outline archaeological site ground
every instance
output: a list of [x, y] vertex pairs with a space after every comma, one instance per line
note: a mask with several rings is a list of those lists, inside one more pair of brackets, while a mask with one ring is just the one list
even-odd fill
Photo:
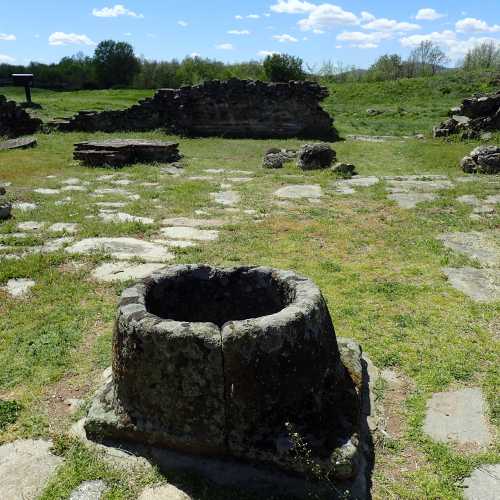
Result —
[[441, 75], [383, 82], [269, 84], [232, 80], [170, 90], [96, 90], [65, 92], [33, 89], [33, 99], [41, 109], [22, 109], [23, 88], [1, 87], [0, 98], [0, 499], [158, 499], [197, 500], [372, 499], [499, 499], [500, 192], [500, 98], [498, 78]]

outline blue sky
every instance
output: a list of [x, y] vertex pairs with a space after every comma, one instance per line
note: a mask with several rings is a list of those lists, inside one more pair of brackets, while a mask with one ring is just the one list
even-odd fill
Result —
[[500, 44], [500, 0], [443, 0], [439, 1], [415, 0], [357, 0], [341, 2], [329, 2], [293, 0], [182, 0], [124, 0], [118, 3], [102, 0], [0, 0], [0, 62], [25, 63], [30, 61], [53, 62], [80, 51], [91, 55], [97, 42], [106, 39], [125, 40], [133, 45], [137, 54], [150, 59], [172, 59], [194, 54], [226, 61], [258, 59], [270, 52], [285, 52], [302, 57], [309, 65], [318, 65], [325, 60], [340, 61], [344, 64], [367, 68], [379, 55], [396, 52], [405, 55], [423, 39], [430, 39], [439, 44], [453, 62], [460, 59], [469, 48], [484, 40], [494, 40]]

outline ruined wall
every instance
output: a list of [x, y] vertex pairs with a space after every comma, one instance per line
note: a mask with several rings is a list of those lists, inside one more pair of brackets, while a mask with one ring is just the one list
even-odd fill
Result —
[[332, 140], [337, 137], [332, 118], [318, 104], [328, 95], [327, 89], [315, 83], [309, 82], [267, 83], [255, 81], [233, 79], [226, 81], [211, 81], [195, 86], [186, 86], [179, 89], [160, 89], [152, 99], [145, 99], [128, 109], [120, 111], [91, 112], [85, 111], [79, 113], [59, 128], [69, 131], [143, 131], [161, 128], [187, 136], [219, 136], [237, 138], [281, 138], [298, 137], [302, 138]]
[[489, 131], [500, 130], [500, 90], [495, 93], [488, 94], [481, 96], [475, 96], [464, 100], [460, 106], [450, 110], [450, 118], [434, 128], [434, 137], [444, 137], [454, 134], [460, 134], [464, 138], [470, 139], [480, 137], [482, 133]]
[[7, 101], [6, 97], [0, 94], [0, 136], [15, 137], [31, 134], [37, 131], [41, 125], [41, 121], [32, 117], [23, 109], [13, 101]]

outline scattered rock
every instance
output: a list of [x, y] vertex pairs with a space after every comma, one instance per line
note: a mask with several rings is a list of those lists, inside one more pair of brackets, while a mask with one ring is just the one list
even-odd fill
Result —
[[61, 184], [68, 185], [79, 185], [82, 183], [81, 179], [73, 177], [71, 178], [69, 178], [61, 182]]
[[77, 488], [70, 494], [69, 500], [101, 500], [102, 496], [106, 489], [106, 483], [101, 480], [96, 480], [92, 481], [85, 481]]
[[369, 116], [377, 116], [384, 113], [383, 112], [383, 111], [372, 108], [370, 108], [366, 110], [366, 114]]
[[13, 139], [6, 141], [0, 143], [0, 150], [6, 150], [23, 149], [32, 148], [37, 146], [37, 139], [30, 137], [20, 137], [22, 138]]
[[160, 169], [160, 173], [167, 174], [172, 176], [177, 177], [183, 174], [185, 170], [181, 167], [175, 166], [171, 166], [169, 167], [164, 167]]
[[96, 195], [115, 195], [127, 197], [130, 197], [134, 194], [129, 191], [119, 188], [99, 188], [94, 191], [95, 196]]
[[464, 494], [465, 500], [500, 500], [500, 464], [494, 464], [492, 465], [483, 465], [473, 471], [472, 475], [464, 481]]
[[70, 186], [65, 186], [61, 188], [61, 191], [66, 192], [70, 191], [71, 192], [86, 192], [87, 190], [84, 186], [74, 185], [68, 185]]
[[34, 203], [22, 202], [17, 202], [12, 205], [12, 209], [19, 210], [23, 212], [34, 210], [39, 207], [38, 206], [38, 205]]
[[122, 208], [126, 206], [127, 204], [128, 203], [120, 202], [99, 202], [95, 203], [96, 206], [104, 208], [112, 208], [110, 209], [117, 208]]
[[27, 221], [26, 222], [18, 223], [16, 227], [17, 227], [18, 230], [23, 231], [38, 231], [42, 230], [45, 226], [46, 224], [45, 222]]
[[52, 444], [46, 441], [38, 440], [20, 440], [0, 446], [0, 498], [7, 500], [24, 500], [37, 498], [42, 492], [51, 476], [62, 462], [62, 458], [53, 455], [50, 451]]
[[217, 230], [208, 230], [200, 229], [192, 227], [174, 226], [174, 227], [161, 228], [161, 233], [168, 238], [175, 239], [185, 240], [204, 241], [214, 241], [218, 239], [219, 233]]
[[165, 264], [138, 264], [138, 265], [123, 263], [106, 263], [96, 268], [92, 273], [92, 277], [98, 281], [107, 282], [121, 281], [123, 282], [131, 280], [143, 279], [152, 273], [165, 267]]
[[478, 302], [494, 302], [500, 300], [500, 271], [493, 269], [479, 269], [468, 267], [462, 268], [446, 268], [442, 270], [453, 287]]
[[279, 198], [286, 199], [300, 199], [304, 198], [313, 199], [317, 199], [321, 198], [322, 194], [322, 188], [318, 185], [290, 185], [281, 188], [277, 190], [274, 194]]
[[500, 251], [498, 245], [495, 240], [495, 235], [493, 234], [474, 231], [474, 232], [465, 233], [461, 232], [440, 234], [437, 238], [447, 247], [457, 252], [464, 254], [473, 259], [476, 259], [485, 266], [498, 266], [500, 263]]
[[350, 177], [356, 174], [355, 167], [353, 164], [344, 163], [340, 162], [337, 162], [331, 169], [333, 173], [342, 176]]
[[102, 237], [85, 239], [65, 249], [69, 254], [81, 254], [108, 253], [114, 258], [121, 260], [126, 260], [141, 259], [147, 262], [151, 262], [156, 263], [168, 261], [174, 258], [174, 255], [170, 253], [163, 247], [159, 245], [134, 238], [126, 237], [110, 238]]
[[145, 489], [139, 496], [138, 500], [191, 500], [191, 497], [185, 493], [174, 486], [169, 484], [166, 485], [158, 486]]
[[476, 207], [481, 205], [481, 201], [474, 195], [464, 195], [457, 198], [457, 201], [466, 204]]
[[460, 390], [433, 394], [427, 405], [427, 412], [424, 424], [424, 432], [437, 441], [451, 444], [456, 443], [461, 446], [465, 446], [477, 450], [488, 446], [491, 441], [491, 437], [486, 418], [486, 404], [480, 388], [467, 388]]
[[2, 288], [13, 297], [17, 298], [21, 298], [27, 295], [31, 289], [31, 288], [35, 286], [35, 281], [28, 279], [10, 279], [5, 287]]
[[315, 144], [307, 144], [301, 147], [298, 153], [297, 160], [297, 166], [303, 170], [324, 169], [331, 166], [336, 157], [336, 152], [331, 148], [329, 144], [323, 143], [319, 143]]
[[262, 168], [273, 169], [278, 169], [283, 168], [283, 164], [284, 162], [280, 154], [266, 154], [264, 157], [262, 166], [264, 167]]
[[500, 173], [500, 147], [491, 145], [489, 146], [480, 146], [476, 148], [467, 156], [461, 160], [461, 166], [464, 172], [468, 173], [483, 174], [496, 174]]

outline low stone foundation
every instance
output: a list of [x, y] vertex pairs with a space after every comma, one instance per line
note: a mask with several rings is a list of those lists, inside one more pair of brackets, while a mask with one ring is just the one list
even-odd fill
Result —
[[258, 81], [232, 79], [227, 81], [211, 81], [195, 86], [185, 86], [178, 89], [159, 89], [153, 98], [145, 99], [125, 110], [96, 112], [92, 111], [82, 111], [67, 121], [59, 123], [58, 128], [64, 131], [108, 132], [127, 131], [146, 131], [156, 129], [165, 129], [170, 132], [187, 136], [201, 137], [218, 136], [232, 138], [297, 138], [332, 140], [337, 139], [337, 133], [333, 126], [333, 121], [329, 114], [320, 107], [319, 103], [329, 95], [326, 88], [312, 82], [267, 83]]
[[6, 97], [0, 94], [0, 136], [15, 137], [32, 134], [38, 131], [41, 125], [41, 120], [32, 117], [21, 107], [13, 101], [7, 101]]

